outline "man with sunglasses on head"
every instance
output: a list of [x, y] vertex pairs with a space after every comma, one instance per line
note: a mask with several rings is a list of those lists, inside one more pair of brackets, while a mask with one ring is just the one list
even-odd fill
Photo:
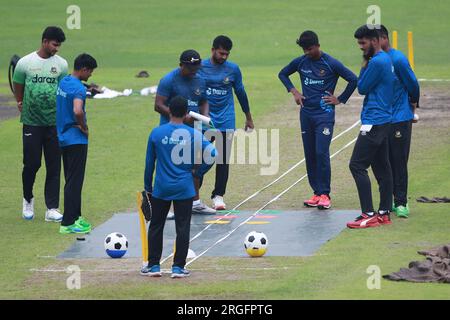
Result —
[[[301, 105], [300, 117], [303, 145], [309, 182], [314, 194], [310, 199], [304, 201], [304, 205], [308, 207], [316, 207], [320, 209], [327, 209], [331, 208], [330, 189], [331, 173], [329, 149], [332, 137], [335, 120], [335, 106], [343, 103], [345, 104], [357, 86], [357, 78], [355, 74], [343, 65], [340, 61], [321, 51], [318, 36], [312, 31], [304, 31], [296, 42], [303, 50], [304, 54], [294, 60], [279, 72], [279, 78], [286, 88], [292, 94], [297, 105]], [[336, 97], [334, 92], [339, 77], [344, 78], [348, 83], [343, 93]], [[289, 78], [289, 76], [297, 72], [299, 73], [302, 86], [302, 94], [297, 90]]]
[[[188, 112], [192, 111], [209, 117], [209, 109], [208, 102], [206, 98], [206, 87], [205, 80], [200, 77], [197, 73], [201, 66], [201, 57], [197, 51], [191, 49], [181, 52], [179, 67], [171, 71], [162, 78], [159, 83], [155, 100], [155, 111], [160, 114], [160, 125], [168, 123], [170, 118], [170, 111], [169, 106], [172, 99], [177, 96], [181, 96], [187, 100]], [[199, 214], [215, 214], [217, 211], [209, 207], [200, 200], [199, 193], [201, 182], [201, 178], [195, 177], [194, 182], [196, 193], [193, 203], [192, 212]], [[184, 119], [184, 123], [192, 127], [195, 121], [188, 113]], [[173, 219], [173, 214], [169, 213], [168, 219]]]

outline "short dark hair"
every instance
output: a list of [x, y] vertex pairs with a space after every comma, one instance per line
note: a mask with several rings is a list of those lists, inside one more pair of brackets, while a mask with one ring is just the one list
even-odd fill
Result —
[[44, 31], [42, 35], [42, 41], [44, 41], [44, 39], [50, 40], [54, 40], [60, 43], [64, 42], [66, 38], [65, 39], [65, 35], [62, 29], [56, 26], [48, 26]]
[[219, 35], [213, 40], [213, 44], [212, 44], [214, 49], [218, 49], [221, 48], [225, 50], [230, 51], [231, 50], [233, 45], [232, 40], [228, 37], [224, 35]]
[[317, 34], [315, 32], [308, 30], [306, 31], [304, 31], [296, 41], [297, 44], [304, 49], [310, 48], [311, 46], [315, 45], [319, 45], [319, 42]]
[[389, 34], [388, 30], [384, 25], [380, 25], [380, 28], [378, 30], [380, 36], [384, 36], [388, 38], [389, 40]]
[[96, 68], [97, 68], [97, 63], [95, 59], [90, 55], [86, 53], [81, 53], [83, 54], [78, 55], [75, 60], [74, 63], [74, 69], [76, 70], [80, 70], [83, 68], [91, 69], [92, 70]]
[[354, 34], [354, 37], [357, 39], [367, 38], [368, 39], [379, 39], [379, 31], [378, 33], [379, 27], [377, 30], [375, 27], [371, 29], [367, 25], [363, 25], [357, 29]]
[[184, 97], [180, 96], [177, 96], [172, 99], [171, 100], [169, 104], [169, 108], [171, 115], [177, 118], [181, 118], [186, 115], [188, 106], [187, 105], [187, 101]]

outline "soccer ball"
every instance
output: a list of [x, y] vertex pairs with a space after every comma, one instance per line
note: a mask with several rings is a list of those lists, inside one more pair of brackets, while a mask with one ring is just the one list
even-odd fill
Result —
[[104, 243], [104, 246], [107, 254], [112, 258], [120, 258], [127, 252], [128, 246], [128, 242], [126, 237], [122, 234], [117, 232], [114, 232], [106, 236]]
[[246, 251], [250, 256], [255, 257], [260, 257], [264, 255], [266, 253], [268, 245], [268, 240], [267, 236], [263, 233], [262, 232], [252, 231], [246, 237], [244, 243], [244, 247]]

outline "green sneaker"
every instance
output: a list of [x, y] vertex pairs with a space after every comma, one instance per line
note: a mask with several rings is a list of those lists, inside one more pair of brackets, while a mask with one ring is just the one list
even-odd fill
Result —
[[90, 232], [90, 228], [84, 227], [76, 223], [73, 224], [69, 226], [60, 226], [60, 228], [59, 232], [62, 234], [74, 234], [72, 233], [81, 234], [85, 234]]
[[85, 219], [81, 216], [75, 221], [75, 224], [77, 224], [83, 227], [88, 228], [89, 228], [90, 231], [92, 227], [90, 223]]
[[409, 208], [408, 204], [405, 206], [399, 206], [397, 207], [395, 212], [398, 218], [399, 217], [404, 218], [408, 218], [409, 214]]
[[393, 203], [391, 212], [394, 212], [395, 213], [397, 209], [397, 206], [396, 208], [394, 203]]

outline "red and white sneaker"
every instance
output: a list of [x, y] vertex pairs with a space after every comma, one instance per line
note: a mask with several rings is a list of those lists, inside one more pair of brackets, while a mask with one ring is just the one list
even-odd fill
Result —
[[309, 199], [304, 201], [304, 205], [308, 207], [317, 207], [320, 200], [320, 196], [316, 195], [314, 195]]
[[320, 194], [320, 199], [317, 205], [318, 209], [322, 210], [327, 209], [329, 209], [331, 206], [331, 200], [329, 196], [324, 194], [322, 194], [321, 196]]
[[379, 219], [378, 214], [374, 214], [370, 216], [364, 213], [361, 214], [361, 215], [357, 217], [354, 221], [347, 223], [347, 227], [350, 228], [363, 228], [376, 227], [380, 226], [380, 222]]
[[392, 224], [392, 222], [390, 218], [390, 214], [388, 213], [384, 213], [386, 214], [378, 214], [378, 220], [380, 225], [387, 225]]

